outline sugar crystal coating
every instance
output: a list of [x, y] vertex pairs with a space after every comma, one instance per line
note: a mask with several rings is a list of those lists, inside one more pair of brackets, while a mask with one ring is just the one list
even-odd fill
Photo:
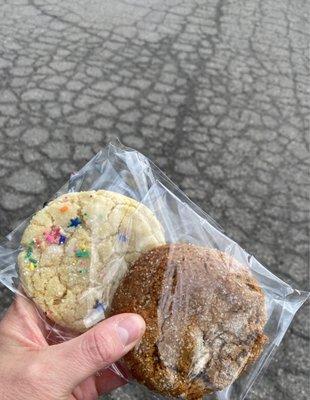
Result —
[[255, 360], [260, 353], [266, 340], [263, 330], [266, 320], [265, 298], [262, 290], [248, 269], [226, 253], [213, 249], [187, 244], [171, 244], [157, 247], [144, 253], [133, 264], [115, 292], [109, 315], [127, 312], [139, 313], [146, 321], [146, 332], [139, 346], [125, 356], [125, 360], [134, 378], [156, 392], [170, 396], [181, 396], [186, 399], [195, 400], [200, 399], [205, 395], [224, 388], [233, 382], [248, 365]]

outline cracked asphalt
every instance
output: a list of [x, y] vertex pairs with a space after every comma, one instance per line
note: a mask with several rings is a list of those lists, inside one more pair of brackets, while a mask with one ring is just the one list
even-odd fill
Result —
[[[72, 171], [79, 169], [86, 161], [111, 139], [119, 137], [122, 142], [143, 152], [162, 168], [190, 197], [219, 222], [228, 234], [284, 280], [301, 289], [309, 290], [309, 120], [309, 17], [309, 2], [301, 0], [87, 0], [0, 0], [0, 234], [4, 236], [19, 222], [47, 200], [64, 182]], [[309, 305], [305, 305], [295, 319], [266, 373], [247, 398], [253, 400], [305, 400], [309, 398]], [[144, 390], [135, 385], [130, 385], [104, 397], [111, 400], [145, 399]], [[0, 318], [13, 298], [8, 290], [0, 287]]]

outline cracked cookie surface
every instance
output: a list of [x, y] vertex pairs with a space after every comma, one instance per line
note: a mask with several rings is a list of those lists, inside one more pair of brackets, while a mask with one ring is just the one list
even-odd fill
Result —
[[54, 200], [34, 215], [24, 233], [22, 239], [23, 249], [20, 253], [18, 259], [21, 282], [26, 293], [47, 315], [52, 320], [66, 328], [81, 332], [104, 318], [105, 311], [120, 280], [127, 270], [128, 263], [134, 261], [142, 252], [164, 242], [164, 234], [160, 224], [152, 212], [142, 204], [130, 198], [114, 192], [100, 190], [65, 194]]
[[127, 274], [118, 287], [113, 298], [110, 313], [112, 315], [124, 312], [137, 312], [145, 319], [147, 328], [139, 346], [125, 356], [125, 360], [134, 378], [159, 393], [171, 396], [181, 396], [186, 399], [201, 399], [204, 395], [224, 388], [233, 382], [247, 366], [251, 364], [259, 355], [266, 340], [263, 330], [266, 320], [265, 297], [262, 290], [248, 269], [226, 253], [214, 249], [187, 244], [176, 244], [159, 246], [143, 254], [130, 268]]

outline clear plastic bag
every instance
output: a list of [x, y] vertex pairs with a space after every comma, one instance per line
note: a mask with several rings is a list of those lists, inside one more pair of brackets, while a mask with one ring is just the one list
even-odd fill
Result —
[[[83, 278], [84, 289], [74, 294], [83, 298], [83, 306], [87, 313], [82, 319], [86, 329], [104, 318], [119, 284], [130, 268], [131, 263], [136, 261], [140, 255], [166, 242], [170, 244], [185, 243], [219, 251], [215, 254], [224, 254], [239, 265], [257, 281], [265, 296], [266, 318], [263, 329], [267, 339], [262, 351], [254, 363], [225, 389], [212, 394], [208, 398], [216, 398], [222, 400], [243, 399], [278, 347], [296, 312], [308, 297], [308, 293], [294, 289], [273, 274], [222, 232], [221, 228], [204, 212], [197, 206], [149, 160], [139, 152], [125, 147], [109, 144], [86, 164], [81, 170], [71, 176], [69, 181], [55, 194], [54, 199], [62, 196], [62, 204], [56, 202], [58, 209], [62, 208], [66, 211], [67, 204], [75, 204], [71, 200], [76, 192], [104, 190], [124, 195], [138, 202], [130, 204], [130, 212], [122, 213], [122, 221], [117, 223], [117, 228], [113, 231], [109, 253], [110, 257], [108, 262], [102, 260], [102, 254], [98, 249], [107, 238], [93, 221], [105, 207], [105, 194], [88, 211], [90, 221], [88, 236], [90, 251], [74, 248], [74, 257], [80, 250], [81, 260], [85, 263], [85, 253], [89, 259], [86, 264], [87, 276]], [[22, 253], [26, 264], [22, 266], [38, 273], [40, 267], [30, 260], [37, 261], [33, 255], [44, 250], [37, 250], [35, 241], [29, 249], [22, 241], [23, 235], [31, 219], [31, 216], [9, 234], [0, 245], [0, 281], [12, 291], [24, 295], [22, 288], [25, 284], [18, 268], [18, 258]], [[42, 233], [43, 238], [55, 247], [67, 244], [75, 238], [75, 227], [74, 215], [69, 215], [70, 222], [65, 231], [55, 231], [55, 219], [51, 231]], [[165, 311], [167, 296], [173, 297], [174, 306], [179, 300], [192, 295], [186, 286], [186, 280], [181, 280], [177, 294], [165, 289], [160, 293], [157, 308], [157, 325], [161, 325], [160, 320]], [[56, 319], [46, 312], [49, 304], [37, 308], [50, 331], [61, 340], [69, 339], [74, 333], [64, 327], [65, 324], [51, 322]], [[121, 199], [113, 198], [116, 209], [124, 206]], [[68, 294], [65, 290], [56, 301], [60, 304]], [[110, 220], [112, 211], [105, 222], [110, 230], [113, 224]], [[79, 210], [84, 212], [88, 200], [84, 199]], [[159, 357], [165, 357], [165, 346], [161, 346]], [[163, 397], [150, 392], [150, 398]], [[79, 279], [70, 288], [81, 284]], [[165, 344], [164, 333], [159, 339]], [[41, 222], [45, 230], [47, 221]], [[193, 372], [193, 368], [189, 368], [189, 377]], [[78, 263], [79, 272], [83, 270]], [[177, 348], [171, 349], [177, 354]], [[172, 312], [177, 313], [178, 307]]]

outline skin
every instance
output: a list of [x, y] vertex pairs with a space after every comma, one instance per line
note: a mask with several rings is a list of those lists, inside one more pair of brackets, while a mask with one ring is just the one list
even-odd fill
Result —
[[141, 338], [145, 330], [145, 324], [142, 318], [136, 314], [120, 314], [105, 320], [82, 335], [60, 344], [49, 345], [46, 340], [47, 334], [44, 325], [32, 303], [21, 295], [17, 297], [0, 323], [0, 400], [92, 400], [97, 399], [99, 395], [108, 392], [127, 382], [106, 367], [115, 362], [136, 345]]

